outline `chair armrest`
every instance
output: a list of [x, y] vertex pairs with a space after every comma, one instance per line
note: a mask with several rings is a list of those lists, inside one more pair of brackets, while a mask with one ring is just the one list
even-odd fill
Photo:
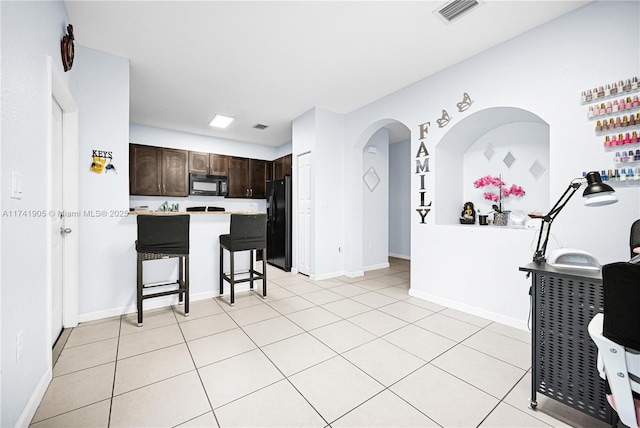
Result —
[[603, 361], [605, 374], [611, 390], [615, 403], [616, 411], [621, 421], [630, 428], [638, 428], [637, 419], [631, 384], [628, 372], [626, 360], [626, 349], [602, 335], [604, 318], [603, 314], [596, 314], [587, 327], [590, 336], [595, 343], [598, 349], [598, 359]]

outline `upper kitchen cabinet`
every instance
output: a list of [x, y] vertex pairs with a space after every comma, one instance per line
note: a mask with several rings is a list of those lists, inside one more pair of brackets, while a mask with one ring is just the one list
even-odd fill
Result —
[[273, 179], [277, 180], [282, 178], [288, 175], [292, 175], [291, 171], [292, 167], [292, 155], [288, 155], [277, 159], [272, 163], [274, 164], [273, 171], [274, 171], [273, 175]]
[[130, 194], [135, 195], [147, 195], [152, 196], [161, 195], [161, 153], [159, 148], [155, 147], [130, 144]]
[[214, 175], [221, 175], [225, 176], [228, 175], [228, 157], [223, 155], [189, 151], [189, 172], [192, 173]]
[[170, 149], [162, 148], [162, 196], [188, 196], [189, 192], [188, 167], [188, 152], [184, 150]]
[[264, 199], [266, 196], [267, 162], [263, 160], [259, 160], [234, 157], [230, 157], [228, 165], [229, 169], [228, 178], [229, 176], [229, 189], [227, 197], [232, 198], [243, 198]]
[[188, 151], [149, 146], [130, 144], [130, 195], [157, 196], [188, 196]]

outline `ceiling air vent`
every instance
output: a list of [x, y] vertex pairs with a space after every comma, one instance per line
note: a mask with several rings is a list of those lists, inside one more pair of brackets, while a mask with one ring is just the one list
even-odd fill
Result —
[[255, 124], [252, 128], [260, 130], [264, 130], [264, 129], [268, 128], [268, 125], [266, 125], [258, 123], [259, 124]]
[[454, 21], [484, 3], [484, 0], [453, 0], [448, 2], [442, 7], [434, 11], [434, 14], [444, 22], [448, 24]]

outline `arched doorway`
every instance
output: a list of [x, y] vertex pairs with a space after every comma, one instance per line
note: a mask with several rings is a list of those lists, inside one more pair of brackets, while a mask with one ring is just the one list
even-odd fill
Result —
[[365, 143], [361, 147], [362, 171], [361, 191], [362, 197], [362, 214], [361, 218], [362, 232], [362, 270], [366, 271], [389, 267], [389, 256], [410, 259], [410, 253], [410, 153], [410, 129], [398, 121], [386, 121], [368, 129], [368, 139], [360, 139]]

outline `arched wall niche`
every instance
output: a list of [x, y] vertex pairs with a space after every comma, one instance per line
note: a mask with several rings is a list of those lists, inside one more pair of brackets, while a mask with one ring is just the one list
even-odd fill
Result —
[[434, 162], [433, 168], [435, 177], [435, 223], [439, 225], [448, 225], [459, 224], [459, 217], [465, 201], [471, 201], [482, 214], [487, 214], [491, 209], [491, 203], [483, 198], [484, 191], [498, 191], [492, 188], [475, 189], [472, 182], [485, 175], [500, 176], [507, 185], [516, 184], [522, 187], [527, 194], [521, 198], [509, 198], [503, 201], [503, 210], [531, 212], [547, 212], [549, 207], [549, 125], [540, 117], [529, 111], [513, 107], [495, 107], [476, 112], [458, 123], [450, 129], [435, 147]]

